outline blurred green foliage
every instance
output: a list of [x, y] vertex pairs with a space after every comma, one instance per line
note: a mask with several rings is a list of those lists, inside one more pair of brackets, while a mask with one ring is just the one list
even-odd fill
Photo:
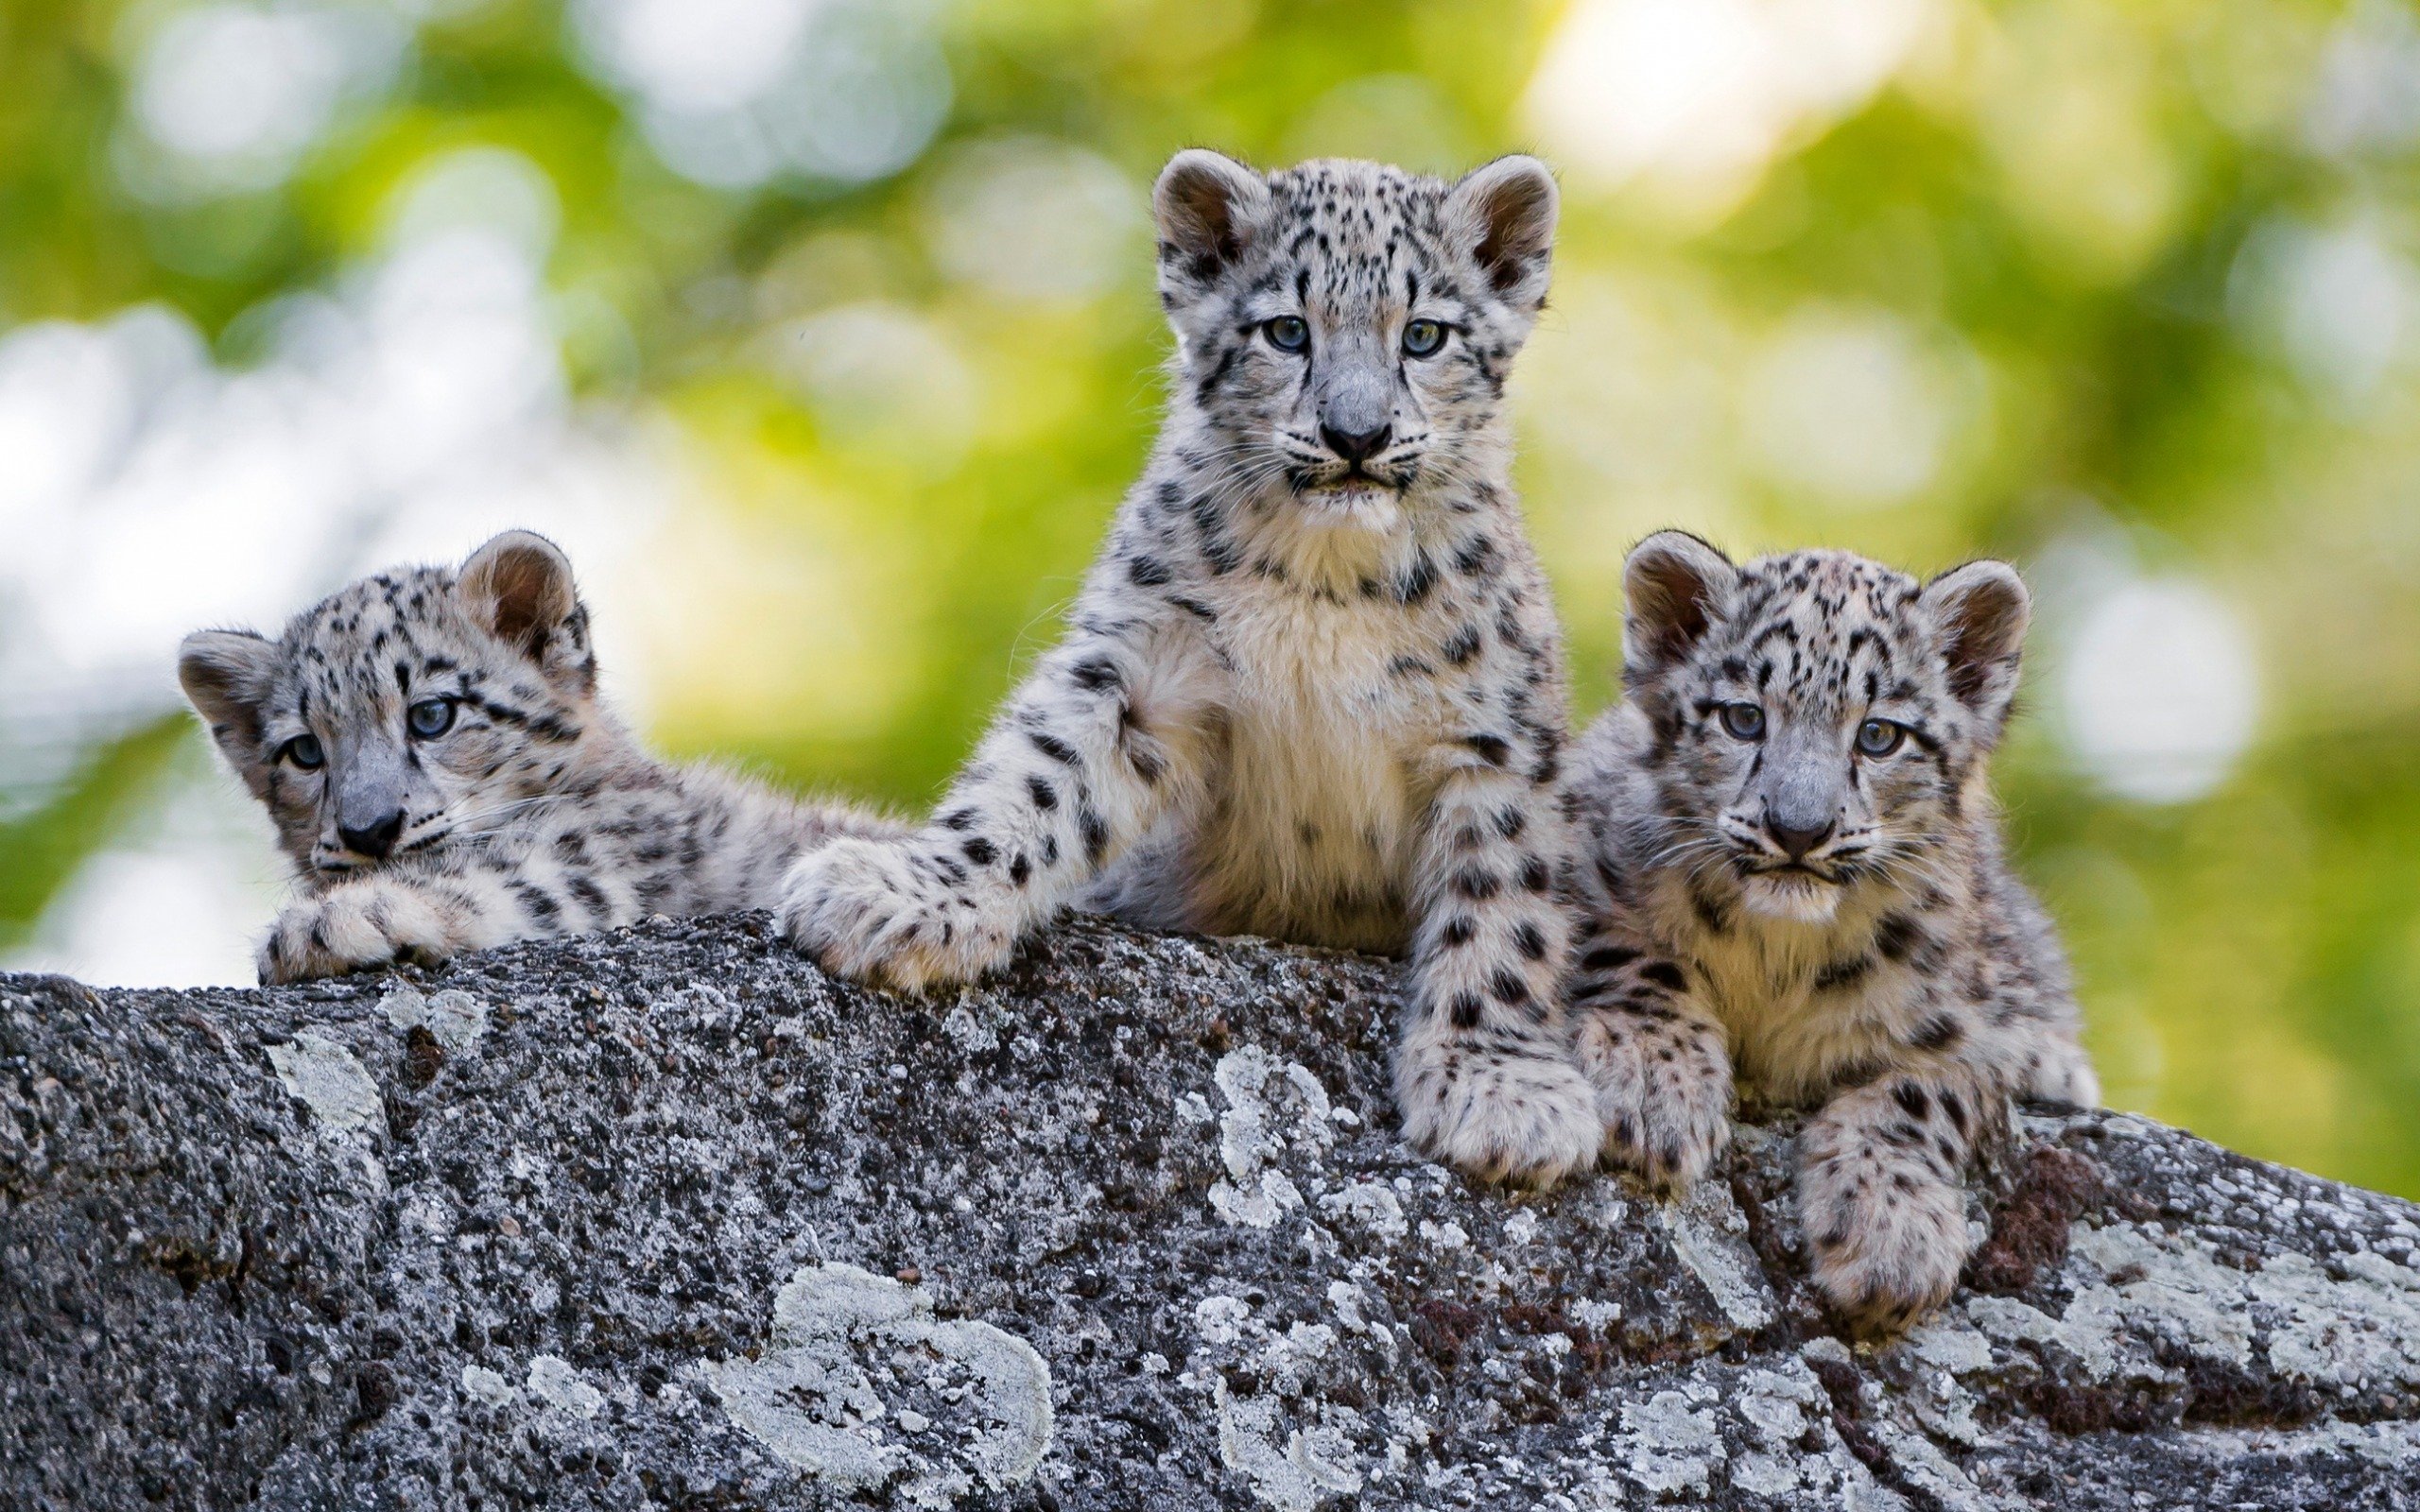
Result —
[[190, 721], [181, 713], [158, 717], [100, 743], [41, 805], [0, 824], [0, 948], [21, 942], [80, 862], [134, 815], [191, 731]]
[[[2420, 1195], [2420, 528], [2412, 507], [2420, 49], [2400, 9], [2238, 0], [1877, 3], [1844, 8], [1901, 26], [1886, 65], [1858, 89], [1806, 94], [1736, 162], [1691, 167], [1692, 116], [1658, 138], [1633, 120], [1629, 170], [1588, 163], [1539, 83], [1559, 55], [1585, 79], [1582, 5], [1458, 0], [967, 0], [922, 13], [949, 64], [947, 121], [903, 169], [858, 182], [789, 173], [744, 189], [702, 185], [668, 166], [553, 4], [494, 0], [413, 17], [400, 60], [268, 183], [186, 198], [130, 189], [128, 79], [175, 4], [11, 0], [0, 26], [0, 321], [99, 318], [146, 301], [184, 311], [233, 369], [256, 359], [263, 307], [379, 256], [394, 198], [423, 165], [466, 147], [509, 148], [543, 172], [561, 215], [543, 266], [565, 370], [587, 423], [676, 434], [688, 480], [633, 586], [608, 604], [660, 741], [910, 805], [929, 799], [1068, 593], [1153, 431], [1164, 347], [1139, 222], [1107, 282], [1067, 293], [1005, 294], [951, 264], [947, 198], [985, 143], [1045, 141], [1115, 168], [1132, 212], [1171, 149], [1204, 142], [1270, 163], [1340, 151], [1446, 172], [1496, 151], [1537, 146], [1569, 167], [1557, 298], [1521, 373], [1522, 473], [1532, 520], [1563, 594], [1582, 716], [1612, 696], [1622, 548], [1654, 525], [1688, 524], [1740, 551], [1826, 541], [1927, 569], [1985, 551], [2027, 563], [2044, 595], [2031, 701], [2001, 768], [2018, 850], [2068, 930], [2112, 1098], [2262, 1155]], [[2247, 637], [2258, 701], [2249, 747], [2221, 749], [2214, 780], [2152, 798], [2107, 773], [2110, 711], [2060, 680], [2095, 655], [2092, 611], [2117, 580], [2193, 584]], [[147, 725], [0, 831], [0, 932], [21, 929], [161, 751]], [[882, 310], [949, 357], [931, 373], [803, 384], [786, 365], [823, 316]], [[1764, 57], [1766, 88], [1781, 90], [1796, 60]]]

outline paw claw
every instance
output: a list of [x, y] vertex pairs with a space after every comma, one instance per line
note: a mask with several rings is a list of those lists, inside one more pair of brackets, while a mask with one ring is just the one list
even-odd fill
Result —
[[1837, 1180], [1807, 1170], [1801, 1174], [1802, 1213], [1821, 1217], [1821, 1237], [1813, 1247], [1812, 1280], [1827, 1304], [1860, 1336], [1880, 1336], [1897, 1332], [1947, 1301], [1954, 1292], [1969, 1248], [1962, 1188], [1932, 1178], [1903, 1189], [1889, 1184], [1841, 1189]]
[[1588, 1083], [1569, 1062], [1549, 1056], [1478, 1057], [1443, 1042], [1409, 1042], [1398, 1062], [1397, 1086], [1405, 1136], [1415, 1147], [1482, 1180], [1542, 1189], [1594, 1165], [1602, 1137]]
[[1591, 1084], [1605, 1132], [1599, 1158], [1602, 1165], [1634, 1173], [1659, 1194], [1675, 1194], [1696, 1182], [1728, 1148], [1733, 1091], [1728, 1060], [1703, 1061], [1694, 1057], [1650, 1061], [1646, 1043], [1636, 1032], [1616, 1034], [1599, 1015], [1583, 1020], [1576, 1041], [1579, 1062]]
[[810, 852], [796, 863], [786, 879], [779, 917], [785, 935], [801, 953], [831, 975], [907, 990], [973, 980], [1009, 958], [1011, 932], [990, 923], [921, 864], [912, 844], [844, 837]]

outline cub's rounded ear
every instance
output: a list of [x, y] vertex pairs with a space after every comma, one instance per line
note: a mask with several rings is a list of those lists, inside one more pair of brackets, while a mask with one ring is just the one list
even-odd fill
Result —
[[253, 632], [235, 630], [205, 630], [187, 635], [180, 645], [178, 678], [187, 699], [209, 729], [214, 740], [238, 773], [251, 782], [263, 763], [261, 747], [265, 705], [273, 689], [280, 654], [275, 644]]
[[1633, 686], [1670, 666], [1687, 653], [1720, 613], [1737, 579], [1737, 568], [1722, 552], [1700, 538], [1681, 530], [1665, 530], [1649, 537], [1634, 547], [1625, 563], [1624, 681]]
[[1927, 583], [1920, 596], [1939, 630], [1952, 695], [1995, 727], [2005, 717], [2016, 689], [2022, 643], [2030, 618], [2030, 593], [2015, 569], [1999, 560], [1976, 560], [1943, 573]]
[[587, 643], [585, 611], [578, 599], [571, 566], [563, 553], [550, 541], [529, 531], [512, 530], [494, 537], [471, 555], [458, 574], [458, 592], [470, 616], [495, 638], [531, 659], [551, 679], [566, 682], [584, 694], [593, 686], [594, 668]]
[[1162, 294], [1174, 302], [1198, 295], [1249, 246], [1271, 199], [1266, 179], [1244, 163], [1210, 149], [1193, 148], [1180, 152], [1163, 168], [1153, 190], [1153, 213], [1157, 231], [1159, 273]]
[[1550, 275], [1551, 251], [1559, 213], [1559, 191], [1550, 171], [1537, 158], [1512, 154], [1474, 169], [1455, 185], [1448, 201], [1448, 212], [1498, 295], [1517, 309], [1532, 314], [1544, 305]]

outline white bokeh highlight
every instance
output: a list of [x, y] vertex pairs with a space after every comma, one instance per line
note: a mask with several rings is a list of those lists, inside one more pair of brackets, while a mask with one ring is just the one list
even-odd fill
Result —
[[2305, 116], [2305, 139], [2314, 150], [2334, 157], [2403, 150], [2420, 139], [2420, 22], [2410, 7], [2395, 0], [2360, 0], [2334, 26], [2321, 59]]
[[1754, 455], [1767, 478], [1838, 507], [1865, 508], [1898, 503], [1923, 492], [1939, 474], [1955, 418], [1946, 376], [1906, 321], [1885, 311], [1818, 308], [1796, 312], [1767, 340], [1746, 374], [1740, 394], [1743, 419]]
[[954, 279], [1015, 299], [1036, 301], [1082, 300], [1103, 293], [1125, 278], [1145, 251], [1144, 192], [1103, 157], [1083, 148], [1040, 137], [1015, 137], [969, 144], [940, 164], [927, 198], [927, 239], [937, 266]]
[[699, 115], [741, 109], [755, 103], [783, 80], [817, 8], [817, 0], [585, 0], [573, 12], [596, 60], [616, 79], [636, 92], [651, 109]]
[[2132, 577], [2109, 586], [2081, 612], [2068, 632], [2057, 691], [2062, 731], [2076, 765], [2120, 798], [2151, 804], [2179, 804], [2206, 796], [2221, 785], [2238, 765], [2254, 738], [2259, 712], [2258, 674], [2252, 636], [2237, 610], [2206, 587], [2187, 577]]
[[2339, 405], [2359, 409], [2378, 392], [2408, 352], [2420, 301], [2420, 272], [2373, 216], [2354, 216], [2327, 226], [2281, 219], [2256, 228], [2237, 258], [2230, 280], [2231, 315], [2256, 343], [2274, 351], [2308, 389]]
[[1745, 192], [1793, 133], [1838, 119], [1869, 98], [1904, 62], [1928, 19], [1932, 0], [1578, 0], [1553, 35], [1523, 101], [1523, 114], [1544, 146], [1568, 173], [1599, 188], [1617, 188], [1636, 181], [1723, 198]]
[[130, 122], [156, 160], [130, 164], [129, 179], [139, 191], [166, 199], [265, 189], [283, 180], [351, 100], [374, 94], [394, 75], [409, 38], [401, 17], [369, 5], [246, 4], [230, 1], [175, 11], [143, 42], [129, 82], [128, 108]]
[[807, 402], [828, 445], [871, 458], [903, 460], [923, 475], [942, 477], [958, 469], [971, 445], [981, 405], [979, 377], [945, 330], [910, 306], [870, 300], [836, 306], [768, 333], [761, 347], [775, 376]]
[[627, 95], [649, 147], [673, 170], [700, 183], [737, 190], [787, 174], [848, 184], [895, 175], [918, 158], [945, 123], [952, 95], [951, 79], [925, 7], [911, 0], [575, 0], [568, 18], [588, 71]]
[[426, 159], [406, 174], [389, 197], [386, 208], [384, 240], [390, 247], [429, 241], [444, 233], [469, 230], [502, 237], [530, 268], [542, 267], [554, 245], [562, 214], [553, 180], [526, 154], [501, 146], [478, 146], [459, 148]]

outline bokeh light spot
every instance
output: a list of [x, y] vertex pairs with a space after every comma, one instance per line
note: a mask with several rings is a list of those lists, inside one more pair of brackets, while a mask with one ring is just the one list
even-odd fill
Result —
[[940, 167], [927, 200], [927, 236], [936, 263], [951, 277], [1015, 298], [1033, 300], [1082, 299], [1100, 294], [1147, 263], [1137, 256], [1144, 249], [1143, 190], [1098, 154], [1046, 138], [1022, 137], [981, 141], [959, 149]]
[[1882, 506], [1912, 497], [1930, 485], [1940, 469], [1953, 419], [1945, 378], [1904, 322], [1885, 312], [1815, 308], [1795, 314], [1769, 341], [1747, 375], [1741, 401], [1748, 433], [1766, 474], [1785, 486], [1803, 488], [1826, 503], [1848, 507]]
[[2061, 697], [2066, 736], [2078, 765], [2118, 796], [2148, 803], [2178, 803], [2206, 796], [2227, 779], [2253, 738], [2258, 709], [2257, 678], [2251, 637], [2235, 609], [2200, 583], [2179, 578], [2146, 578], [2118, 585], [2083, 614], [2066, 649]]
[[264, 188], [281, 180], [328, 128], [346, 99], [384, 85], [400, 60], [407, 37], [398, 18], [373, 8], [220, 3], [178, 11], [158, 26], [144, 43], [130, 80], [128, 107], [145, 140], [168, 159], [161, 172], [134, 174], [135, 188], [172, 198]]
[[1926, 0], [1580, 0], [1556, 31], [1530, 88], [1524, 107], [1530, 124], [1572, 172], [1603, 188], [1644, 179], [1726, 203], [1750, 188], [1785, 140], [1803, 126], [1826, 124], [1870, 96], [1903, 62], [1927, 19]]

